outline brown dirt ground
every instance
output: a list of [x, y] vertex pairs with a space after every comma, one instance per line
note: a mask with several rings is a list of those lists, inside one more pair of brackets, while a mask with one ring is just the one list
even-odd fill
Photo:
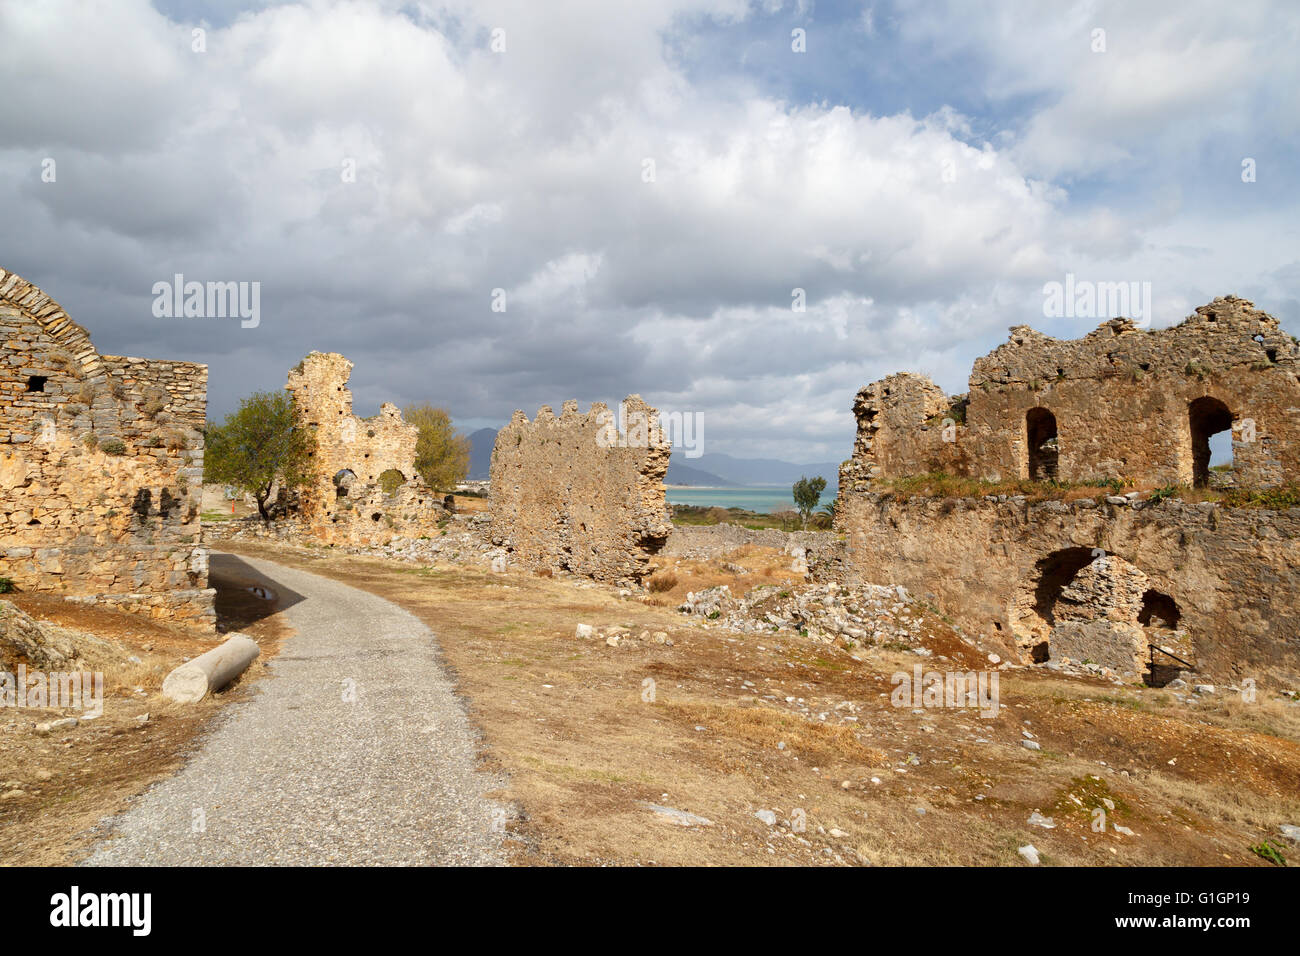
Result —
[[[1256, 705], [1222, 697], [1189, 708], [1168, 693], [1019, 669], [1000, 674], [1002, 710], [994, 720], [957, 707], [914, 710], [890, 706], [891, 675], [921, 662], [927, 670], [976, 669], [984, 662], [934, 614], [920, 609], [930, 658], [878, 648], [850, 651], [786, 634], [740, 635], [687, 618], [671, 607], [685, 590], [726, 582], [737, 595], [756, 583], [780, 583], [786, 558], [769, 549], [742, 549], [721, 562], [677, 562], [675, 588], [642, 601], [621, 599], [613, 589], [522, 574], [495, 575], [457, 565], [422, 567], [313, 549], [239, 543], [238, 552], [277, 560], [379, 594], [417, 614], [434, 630], [483, 737], [484, 760], [510, 776], [505, 797], [519, 809], [510, 827], [512, 858], [516, 864], [784, 864], [1023, 865], [1016, 847], [1033, 842], [1048, 865], [1265, 865], [1248, 848], [1300, 818], [1300, 712], [1262, 693]], [[634, 639], [616, 647], [573, 636], [578, 622], [669, 633], [672, 646]], [[670, 824], [644, 807], [650, 802], [705, 816], [713, 826], [687, 828]], [[1110, 800], [1109, 821], [1133, 829], [1134, 836], [1092, 832], [1093, 811]], [[1035, 808], [1056, 821], [1051, 831], [1026, 824]], [[770, 828], [754, 816], [761, 808], [775, 811], [779, 824]], [[1037, 753], [1020, 746], [1026, 729], [1042, 744]], [[647, 677], [654, 681], [654, 702], [642, 699]], [[743, 566], [745, 574], [723, 571], [723, 563]]]
[[[4, 596], [36, 619], [68, 629], [83, 658], [83, 670], [104, 673], [104, 714], [59, 734], [40, 738], [32, 730], [35, 724], [81, 713], [43, 708], [0, 709], [0, 865], [68, 865], [83, 857], [95, 839], [94, 826], [125, 808], [127, 799], [180, 768], [199, 733], [224, 704], [240, 696], [240, 682], [259, 675], [288, 632], [274, 605], [244, 590], [252, 581], [214, 567], [210, 584], [218, 590], [218, 627], [221, 632], [239, 630], [256, 639], [263, 655], [238, 682], [197, 705], [175, 705], [161, 697], [162, 679], [187, 656], [193, 657], [216, 645], [222, 636], [121, 612], [70, 603], [52, 595], [21, 593]], [[136, 719], [147, 712], [147, 722]]]

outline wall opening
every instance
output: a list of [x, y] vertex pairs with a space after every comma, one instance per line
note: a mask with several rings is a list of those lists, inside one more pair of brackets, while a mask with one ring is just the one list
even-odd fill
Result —
[[1025, 657], [1036, 663], [1046, 662], [1049, 658], [1048, 638], [1056, 622], [1055, 609], [1062, 592], [1081, 570], [1094, 560], [1094, 549], [1085, 547], [1076, 547], [1054, 551], [1036, 562], [1034, 575], [1022, 588], [1013, 619], [1017, 644]]
[[399, 469], [388, 469], [381, 473], [378, 480], [382, 490], [386, 494], [391, 495], [406, 482], [406, 477]]
[[1026, 413], [1026, 432], [1029, 466], [1029, 479], [1038, 481], [1054, 480], [1058, 473], [1059, 444], [1056, 419], [1052, 411], [1037, 406]]
[[27, 381], [26, 392], [44, 392], [46, 384], [48, 380], [48, 376], [30, 376]]
[[1168, 595], [1149, 588], [1143, 595], [1141, 608], [1139, 612], [1138, 623], [1144, 627], [1177, 628], [1181, 613], [1175, 601]]
[[355, 473], [349, 469], [340, 469], [333, 477], [337, 497], [346, 497], [348, 493], [350, 486], [356, 478]]
[[[1233, 417], [1226, 404], [1215, 398], [1204, 396], [1189, 403], [1189, 421], [1192, 449], [1193, 473], [1193, 484], [1199, 488], [1211, 484], [1212, 470], [1231, 472], [1232, 468], [1230, 450], [1226, 464], [1211, 465], [1212, 454], [1211, 441], [1212, 437], [1228, 431], [1227, 448], [1231, 448], [1230, 440]], [[1222, 447], [1223, 439], [1215, 442]]]

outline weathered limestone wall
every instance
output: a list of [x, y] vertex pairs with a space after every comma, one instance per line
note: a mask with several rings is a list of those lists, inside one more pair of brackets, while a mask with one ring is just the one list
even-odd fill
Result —
[[[1222, 679], [1252, 677], [1263, 683], [1300, 681], [1300, 510], [1230, 509], [1214, 503], [1132, 501], [1121, 505], [1103, 499], [1029, 504], [1022, 498], [896, 498], [887, 494], [842, 494], [835, 525], [849, 536], [843, 548], [829, 543], [812, 551], [814, 576], [856, 583], [904, 585], [916, 596], [927, 597], [971, 633], [999, 640], [1027, 662], [1053, 657], [1053, 641], [1066, 640], [1082, 647], [1079, 627], [1060, 627], [1101, 618], [1121, 625], [1139, 625], [1145, 639], [1193, 661], [1204, 671]], [[1090, 581], [1115, 558], [1122, 559], [1128, 589], [1143, 586], [1143, 600], [1134, 616], [1131, 597], [1103, 596], [1107, 587], [1117, 595], [1124, 587]], [[1144, 575], [1135, 585], [1127, 565]]]
[[[439, 500], [414, 469], [419, 428], [403, 421], [399, 408], [384, 402], [378, 415], [364, 420], [352, 414], [352, 395], [347, 386], [353, 364], [341, 354], [312, 352], [289, 374], [286, 388], [292, 393], [300, 423], [313, 430], [316, 440], [314, 479], [300, 492], [299, 505], [304, 531], [327, 544], [383, 545], [399, 537], [419, 537], [437, 533], [438, 522], [447, 516]], [[400, 472], [404, 483], [391, 493], [383, 491], [379, 478], [389, 470]]]
[[658, 427], [658, 413], [633, 394], [623, 404], [627, 420], [653, 423], [653, 427], [635, 429], [611, 442], [613, 414], [603, 403], [595, 403], [586, 415], [579, 414], [577, 401], [566, 402], [558, 419], [548, 405], [540, 409], [533, 423], [519, 410], [497, 436], [491, 464], [491, 541], [510, 550], [512, 559], [529, 567], [566, 571], [609, 582], [634, 583], [650, 572], [649, 559], [662, 548], [672, 529], [663, 482], [669, 460], [671, 445]]
[[[1201, 307], [1177, 327], [1145, 331], [1126, 318], [1110, 320], [1080, 340], [1056, 340], [1024, 325], [1012, 327], [1010, 341], [974, 363], [968, 395], [949, 398], [923, 375], [895, 375], [862, 389], [854, 405], [859, 428], [853, 459], [842, 468], [840, 488], [867, 488], [872, 478], [894, 478], [936, 471], [991, 480], [1052, 477], [1073, 482], [1119, 478], [1153, 485], [1202, 483], [1208, 458], [1197, 465], [1197, 452], [1208, 455], [1207, 435], [1232, 425], [1234, 482], [1259, 487], [1281, 484], [1300, 474], [1300, 345], [1280, 329], [1278, 321], [1242, 299], [1226, 296]], [[1054, 449], [1041, 439], [1055, 435]]]
[[207, 625], [215, 621], [199, 512], [203, 462], [203, 429], [206, 410], [207, 367], [190, 363], [99, 355], [87, 334], [49, 296], [16, 275], [0, 270], [0, 573], [22, 589], [57, 592], [158, 617]]

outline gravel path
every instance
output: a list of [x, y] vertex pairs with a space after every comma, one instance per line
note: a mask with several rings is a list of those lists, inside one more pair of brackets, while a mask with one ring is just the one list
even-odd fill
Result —
[[[435, 636], [418, 619], [386, 600], [321, 577], [262, 560], [222, 557], [254, 569], [277, 594], [297, 593], [302, 599], [284, 612], [296, 631], [245, 700], [227, 706], [182, 770], [137, 798], [85, 862], [91, 865], [503, 864], [499, 830], [505, 810], [483, 796], [501, 782], [476, 769], [472, 729], [439, 661]], [[355, 703], [343, 699], [350, 682], [355, 682]]]

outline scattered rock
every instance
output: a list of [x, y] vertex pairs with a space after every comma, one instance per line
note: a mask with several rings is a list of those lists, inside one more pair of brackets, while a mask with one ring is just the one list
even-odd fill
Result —
[[1052, 818], [1043, 816], [1037, 809], [1031, 813], [1027, 821], [1029, 825], [1036, 826], [1046, 829], [1052, 829], [1056, 826]]
[[1037, 865], [1040, 863], [1039, 852], [1032, 844], [1018, 847], [1018, 854], [1032, 865]]
[[776, 816], [774, 812], [769, 810], [760, 810], [755, 813], [755, 815], [758, 819], [769, 827], [776, 825]]
[[648, 803], [644, 805], [662, 819], [675, 825], [688, 827], [697, 826], [712, 826], [713, 822], [707, 818], [681, 810], [655, 804]]
[[575, 633], [575, 637], [579, 639], [595, 637], [595, 630], [593, 626], [588, 624], [580, 623], [576, 625]]
[[45, 736], [65, 730], [75, 728], [78, 724], [78, 719], [74, 717], [70, 717], [37, 724], [35, 728], [35, 733], [39, 736]]
[[1025, 739], [1021, 741], [1022, 746], [1032, 751], [1041, 751], [1041, 746], [1037, 741]]

